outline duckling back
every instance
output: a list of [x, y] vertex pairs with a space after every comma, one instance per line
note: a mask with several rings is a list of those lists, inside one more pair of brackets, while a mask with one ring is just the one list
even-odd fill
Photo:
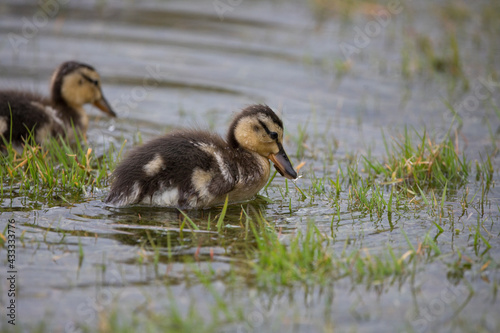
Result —
[[0, 136], [9, 141], [11, 138], [13, 143], [21, 143], [26, 140], [32, 134], [36, 142], [41, 143], [50, 135], [55, 136], [64, 132], [61, 120], [57, 116], [57, 111], [52, 107], [48, 99], [36, 94], [25, 92], [20, 92], [19, 91], [0, 91]]

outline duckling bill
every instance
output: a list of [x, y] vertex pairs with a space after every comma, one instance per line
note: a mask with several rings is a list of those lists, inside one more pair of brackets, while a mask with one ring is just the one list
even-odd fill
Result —
[[179, 131], [153, 140], [132, 150], [113, 173], [110, 192], [105, 201], [114, 206], [141, 204], [191, 209], [206, 208], [223, 203], [228, 195], [230, 203], [251, 199], [267, 183], [270, 173], [270, 159], [281, 174], [289, 179], [296, 179], [297, 175], [283, 147], [283, 122], [267, 105], [252, 105], [237, 114], [229, 128], [226, 140], [216, 134], [204, 131], [190, 130]]
[[28, 92], [11, 90], [0, 91], [0, 144], [2, 135], [7, 141], [11, 139], [13, 143], [19, 145], [26, 141], [32, 132], [36, 143], [41, 144], [51, 136], [65, 136], [71, 139], [74, 135], [73, 127], [84, 136], [88, 128], [88, 116], [83, 106], [88, 103], [92, 104], [111, 117], [115, 117], [116, 115], [102, 93], [100, 76], [92, 66], [74, 61], [62, 63], [55, 71], [51, 80], [51, 94], [50, 98]]

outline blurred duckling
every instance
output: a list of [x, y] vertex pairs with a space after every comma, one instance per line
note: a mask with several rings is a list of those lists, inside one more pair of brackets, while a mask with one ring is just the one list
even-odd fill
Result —
[[47, 98], [34, 93], [12, 90], [0, 91], [0, 145], [2, 136], [8, 141], [12, 138], [12, 143], [17, 146], [21, 144], [27, 140], [31, 132], [37, 144], [41, 144], [51, 136], [64, 136], [71, 140], [75, 134], [72, 127], [85, 138], [89, 121], [88, 116], [83, 106], [89, 102], [110, 116], [115, 117], [116, 115], [102, 93], [100, 76], [92, 66], [82, 63], [70, 61], [62, 64], [53, 73], [51, 81], [51, 97]]
[[274, 164], [277, 170], [288, 179], [296, 179], [297, 175], [283, 148], [283, 122], [267, 105], [252, 105], [237, 114], [229, 127], [226, 140], [217, 134], [195, 130], [186, 130], [175, 132], [153, 140], [132, 150], [113, 172], [111, 190], [105, 201], [114, 206], [141, 204], [189, 209], [207, 208], [224, 203], [227, 195], [230, 202], [238, 202], [250, 199], [267, 183], [270, 173], [270, 159]]

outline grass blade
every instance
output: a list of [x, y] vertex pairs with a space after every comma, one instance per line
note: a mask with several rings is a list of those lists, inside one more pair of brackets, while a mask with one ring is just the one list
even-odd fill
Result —
[[219, 233], [222, 229], [223, 225], [225, 216], [227, 211], [228, 203], [228, 196], [227, 194], [226, 198], [222, 211], [220, 215], [216, 226]]

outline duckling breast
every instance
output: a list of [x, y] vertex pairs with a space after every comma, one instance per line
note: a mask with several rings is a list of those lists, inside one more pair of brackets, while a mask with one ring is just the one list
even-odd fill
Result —
[[[239, 202], [248, 200], [254, 197], [266, 184], [269, 178], [270, 172], [270, 165], [269, 160], [256, 153], [244, 152], [248, 155], [237, 159], [238, 165], [238, 180], [232, 190], [228, 193], [230, 202]], [[225, 201], [225, 194], [219, 200]]]

